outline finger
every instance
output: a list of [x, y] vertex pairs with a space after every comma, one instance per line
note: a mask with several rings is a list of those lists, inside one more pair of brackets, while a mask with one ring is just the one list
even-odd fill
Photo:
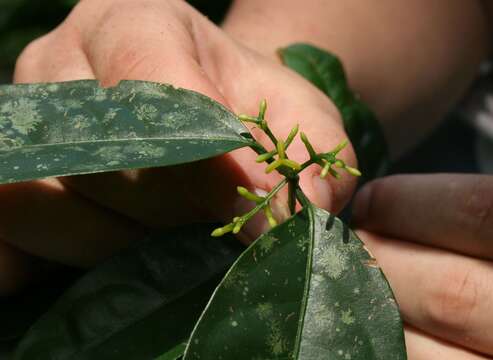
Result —
[[121, 217], [95, 205], [91, 202], [72, 193], [55, 180], [46, 180], [23, 183], [18, 183], [0, 186], [0, 212], [1, 216], [0, 229], [0, 238], [22, 250], [41, 257], [71, 265], [82, 266], [91, 266], [104, 259], [133, 240], [138, 239], [142, 236], [141, 230], [125, 218]]
[[355, 220], [359, 227], [387, 235], [453, 250], [466, 254], [491, 259], [493, 258], [493, 249], [491, 242], [493, 235], [493, 177], [485, 175], [463, 175], [441, 174], [439, 175], [418, 175], [394, 176], [375, 181], [367, 185], [357, 194], [354, 204], [354, 212]]
[[458, 360], [484, 360], [489, 358], [476, 353], [475, 353], [428, 335], [412, 327], [406, 327], [405, 332], [406, 346], [409, 360], [426, 360], [435, 359]]
[[405, 321], [411, 325], [437, 337], [485, 354], [493, 354], [493, 334], [491, 330], [493, 323], [493, 266], [489, 262], [405, 241], [393, 241], [362, 230], [357, 232], [375, 256], [387, 276], [394, 291]]

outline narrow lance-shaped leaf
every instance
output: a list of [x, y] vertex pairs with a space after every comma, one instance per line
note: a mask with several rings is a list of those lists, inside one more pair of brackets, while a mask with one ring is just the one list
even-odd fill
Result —
[[122, 81], [117, 87], [101, 88], [96, 81], [84, 80], [62, 83], [6, 85], [0, 87], [0, 184], [48, 177], [180, 164], [219, 155], [250, 144], [250, 140], [241, 135], [248, 132], [235, 115], [216, 102], [196, 92], [175, 88], [169, 85], [138, 81]]
[[359, 239], [337, 218], [320, 209], [309, 207], [261, 237], [242, 254], [219, 285], [196, 326], [188, 345], [184, 359], [300, 359], [307, 360], [336, 359], [369, 360], [406, 359], [405, 347], [402, 325], [397, 306], [390, 288], [382, 273]]
[[15, 360], [69, 360], [79, 359], [98, 360], [127, 359], [150, 360], [160, 356], [167, 360], [174, 360], [180, 357], [184, 349], [183, 343], [187, 340], [203, 308], [226, 269], [243, 249], [232, 237], [212, 240], [209, 235], [212, 229], [211, 225], [188, 225], [139, 243], [87, 274], [63, 295], [46, 314], [39, 319], [20, 342], [15, 354]]
[[308, 44], [299, 43], [291, 45], [278, 51], [283, 63], [316, 86], [332, 100], [341, 113], [345, 129], [355, 150], [359, 162], [358, 166], [362, 173], [361, 181], [364, 182], [376, 177], [384, 175], [388, 171], [389, 162], [388, 151], [385, 138], [379, 123], [372, 111], [357, 97], [350, 90], [342, 64], [338, 58], [324, 50]]

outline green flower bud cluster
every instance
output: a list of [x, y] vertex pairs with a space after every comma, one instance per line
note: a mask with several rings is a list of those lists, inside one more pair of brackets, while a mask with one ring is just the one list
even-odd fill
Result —
[[[259, 211], [263, 211], [271, 227], [277, 226], [277, 222], [274, 217], [270, 205], [271, 200], [283, 186], [289, 183], [290, 208], [294, 210], [294, 206], [296, 201], [294, 197], [296, 189], [299, 189], [298, 180], [298, 174], [312, 164], [318, 164], [321, 168], [320, 178], [324, 178], [329, 174], [338, 180], [341, 176], [334, 168], [341, 169], [354, 176], [361, 176], [360, 170], [349, 166], [341, 159], [336, 156], [347, 146], [349, 140], [344, 140], [331, 151], [324, 153], [317, 153], [314, 149], [307, 136], [303, 132], [299, 133], [300, 138], [308, 152], [310, 158], [305, 163], [301, 164], [288, 158], [286, 151], [298, 134], [299, 130], [299, 126], [295, 125], [290, 132], [286, 140], [280, 140], [276, 138], [269, 127], [265, 118], [267, 107], [267, 102], [263, 99], [260, 104], [258, 116], [240, 115], [238, 117], [241, 121], [246, 122], [253, 123], [267, 135], [275, 147], [275, 149], [270, 151], [265, 150], [260, 144], [256, 143], [256, 147], [251, 147], [260, 154], [256, 159], [257, 163], [267, 162], [265, 172], [270, 173], [275, 170], [286, 177], [264, 197], [255, 194], [250, 192], [244, 187], [238, 186], [237, 189], [239, 195], [248, 200], [253, 201], [257, 204], [256, 207], [246, 214], [233, 218], [232, 222], [220, 228], [215, 229], [211, 235], [215, 237], [221, 236], [227, 233], [231, 232], [235, 234], [239, 232], [244, 224]], [[258, 151], [259, 148], [263, 150]]]

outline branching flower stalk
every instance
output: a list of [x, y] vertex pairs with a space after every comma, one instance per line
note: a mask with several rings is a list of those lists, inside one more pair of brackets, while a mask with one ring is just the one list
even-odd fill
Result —
[[[253, 141], [251, 148], [259, 154], [256, 159], [257, 163], [266, 163], [265, 173], [270, 173], [275, 170], [285, 177], [265, 196], [260, 196], [253, 193], [241, 186], [236, 187], [238, 194], [247, 200], [255, 202], [256, 206], [244, 215], [233, 218], [232, 222], [214, 230], [211, 235], [218, 237], [230, 232], [237, 234], [246, 223], [258, 212], [263, 211], [270, 226], [275, 227], [277, 222], [273, 215], [270, 203], [272, 199], [284, 186], [288, 184], [288, 203], [291, 214], [295, 214], [296, 198], [305, 206], [308, 200], [299, 186], [299, 174], [312, 164], [318, 164], [321, 168], [320, 178], [324, 178], [330, 175], [339, 180], [341, 176], [335, 168], [343, 170], [353, 176], [362, 176], [359, 170], [349, 166], [336, 156], [347, 146], [349, 140], [344, 140], [331, 151], [323, 153], [317, 153], [314, 149], [307, 136], [303, 132], [299, 132], [299, 124], [294, 126], [285, 140], [277, 139], [269, 127], [265, 117], [267, 106], [266, 100], [262, 100], [259, 107], [259, 112], [256, 117], [242, 114], [237, 117], [242, 121], [255, 124], [259, 129], [265, 133], [274, 145], [275, 150], [267, 151], [258, 141]], [[286, 151], [298, 133], [309, 155], [309, 159], [301, 164], [288, 158]]]

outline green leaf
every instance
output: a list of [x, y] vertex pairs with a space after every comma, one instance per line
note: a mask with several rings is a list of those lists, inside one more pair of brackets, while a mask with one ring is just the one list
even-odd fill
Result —
[[194, 330], [185, 354], [184, 360], [199, 359], [338, 359], [367, 360], [406, 359], [405, 346], [402, 325], [397, 306], [390, 288], [382, 273], [359, 239], [338, 219], [323, 210], [309, 207], [261, 237], [244, 252], [231, 268], [216, 290]]
[[222, 154], [250, 144], [250, 140], [241, 134], [249, 132], [235, 115], [216, 102], [198, 93], [162, 84], [138, 81], [122, 81], [118, 86], [111, 88], [101, 88], [96, 81], [87, 80], [62, 83], [42, 84], [28, 84], [0, 86], [0, 184], [49, 177], [181, 164]]
[[308, 44], [294, 44], [279, 50], [279, 54], [283, 63], [316, 86], [332, 100], [339, 110], [343, 119], [345, 129], [354, 148], [359, 162], [358, 166], [363, 175], [360, 181], [364, 182], [383, 175], [387, 172], [389, 165], [388, 149], [383, 132], [378, 121], [373, 113], [349, 88], [342, 64], [338, 58], [324, 50]]
[[137, 244], [86, 275], [64, 294], [48, 312], [40, 318], [21, 341], [13, 358], [19, 360], [86, 359], [90, 360], [153, 359], [167, 352], [179, 351], [180, 344], [187, 341], [193, 327], [218, 282], [227, 268], [241, 252], [241, 247], [231, 236], [220, 240], [210, 238], [211, 226], [207, 225], [188, 226]]

